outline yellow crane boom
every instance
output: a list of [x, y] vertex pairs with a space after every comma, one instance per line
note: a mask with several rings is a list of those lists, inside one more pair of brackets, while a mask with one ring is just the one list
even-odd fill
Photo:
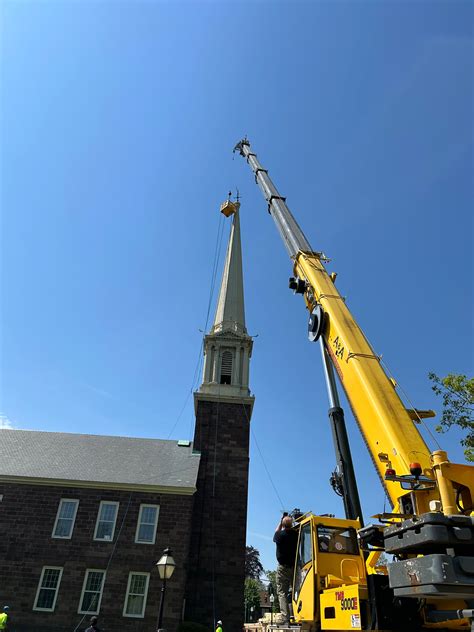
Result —
[[[234, 149], [246, 159], [268, 204], [268, 209], [275, 222], [294, 265], [294, 278], [290, 280], [290, 286], [298, 293], [303, 294], [310, 314], [310, 339], [315, 340], [322, 336], [325, 348], [339, 377], [371, 457], [396, 513], [421, 513], [429, 511], [431, 501], [441, 501], [444, 514], [460, 513], [456, 493], [462, 490], [464, 507], [471, 506], [474, 494], [474, 467], [450, 464], [445, 452], [440, 450], [431, 454], [414, 422], [423, 416], [432, 416], [431, 411], [416, 411], [407, 409], [398, 394], [396, 386], [383, 369], [380, 357], [376, 354], [335, 286], [335, 276], [328, 273], [324, 265], [325, 255], [313, 250], [291, 212], [268, 175], [268, 171], [260, 164], [247, 139], [242, 139]], [[412, 493], [400, 493], [400, 477], [413, 475], [415, 469], [419, 481], [429, 478], [416, 486], [416, 502]]]

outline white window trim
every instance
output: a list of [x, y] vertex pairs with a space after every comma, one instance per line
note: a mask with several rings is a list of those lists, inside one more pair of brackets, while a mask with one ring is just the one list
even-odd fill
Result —
[[[126, 593], [123, 611], [123, 616], [130, 618], [144, 618], [145, 614], [147, 598], [148, 591], [149, 585], [150, 573], [134, 571], [130, 571], [129, 574]], [[146, 576], [146, 581], [142, 613], [138, 615], [132, 614], [127, 614], [126, 611], [128, 600], [131, 581], [132, 575], [139, 575]]]
[[[120, 502], [116, 501], [101, 501], [97, 515], [96, 523], [93, 540], [97, 541], [108, 542], [113, 542], [115, 533], [115, 530], [119, 509]], [[115, 515], [112, 531], [111, 539], [105, 538], [100, 538], [96, 537], [98, 529], [102, 506], [106, 504], [109, 505], [115, 505], [117, 508]]]
[[[99, 614], [104, 588], [106, 577], [106, 570], [102, 569], [88, 568], [85, 572], [82, 590], [78, 608], [78, 614], [88, 614], [95, 615]], [[102, 583], [96, 610], [90, 611], [81, 610], [81, 607], [86, 589], [87, 582], [88, 576], [90, 572], [101, 572], [103, 575]]]
[[[54, 612], [58, 595], [62, 577], [63, 571], [63, 567], [49, 566], [43, 566], [42, 570], [36, 593], [33, 609], [34, 611], [47, 612]], [[49, 569], [54, 570], [59, 570], [60, 572], [57, 585], [55, 590], [55, 594], [52, 606], [52, 608], [41, 608], [36, 605], [38, 601], [39, 594], [41, 589], [45, 571], [45, 570]]]
[[[137, 525], [135, 537], [135, 543], [140, 544], [151, 545], [155, 544], [157, 528], [158, 521], [159, 517], [160, 505], [150, 504], [141, 504], [140, 507]], [[144, 508], [150, 508], [152, 507], [157, 509], [152, 541], [144, 541], [138, 539], [141, 522], [142, 513]]]
[[[79, 504], [79, 500], [77, 499], [65, 498], [61, 498], [58, 508], [54, 525], [51, 537], [55, 539], [71, 539], [73, 532]], [[75, 502], [75, 507], [74, 514], [72, 520], [72, 524], [69, 536], [61, 536], [55, 535], [55, 533], [60, 514], [61, 507], [63, 502]]]

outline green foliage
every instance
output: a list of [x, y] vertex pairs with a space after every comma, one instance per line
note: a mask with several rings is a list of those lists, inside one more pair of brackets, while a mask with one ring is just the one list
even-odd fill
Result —
[[449, 374], [443, 378], [438, 377], [435, 373], [429, 373], [429, 378], [433, 383], [432, 388], [435, 393], [443, 398], [443, 410], [440, 425], [435, 428], [439, 432], [445, 432], [453, 426], [457, 426], [467, 432], [466, 437], [461, 440], [461, 444], [465, 448], [464, 453], [467, 461], [474, 462], [474, 378], [468, 379], [465, 375], [457, 374]]
[[263, 567], [260, 561], [260, 554], [258, 550], [252, 546], [246, 546], [245, 567], [245, 577], [253, 579], [259, 581], [261, 575], [264, 571]]
[[244, 588], [244, 594], [247, 610], [250, 611], [250, 609], [253, 605], [255, 612], [259, 611], [260, 607], [260, 592], [262, 588], [261, 584], [259, 581], [252, 578], [246, 578]]
[[189, 621], [182, 621], [179, 625], [176, 632], [210, 632], [207, 626], [195, 622]]
[[265, 573], [269, 584], [268, 589], [269, 594], [273, 594], [275, 598], [273, 606], [273, 612], [276, 613], [280, 612], [278, 597], [277, 593], [276, 570], [266, 570]]

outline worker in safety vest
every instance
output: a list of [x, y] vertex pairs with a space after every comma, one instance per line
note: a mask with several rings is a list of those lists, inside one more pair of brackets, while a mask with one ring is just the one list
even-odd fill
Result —
[[217, 621], [217, 623], [216, 632], [223, 632], [222, 625], [222, 621], [221, 620]]
[[0, 632], [5, 632], [8, 630], [9, 610], [9, 605], [8, 607], [7, 605], [3, 607], [3, 611], [0, 615]]

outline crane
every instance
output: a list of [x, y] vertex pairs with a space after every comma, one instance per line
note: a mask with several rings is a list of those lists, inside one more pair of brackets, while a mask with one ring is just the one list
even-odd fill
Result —
[[[314, 250], [287, 205], [252, 149], [245, 137], [233, 149], [247, 160], [293, 264], [293, 274], [288, 283], [295, 294], [302, 294], [309, 313], [308, 339], [320, 344], [330, 405], [329, 414], [338, 467], [332, 478], [333, 485], [343, 497], [346, 519], [308, 514], [298, 518], [299, 540], [294, 575], [292, 600], [294, 619], [306, 630], [418, 629], [424, 627], [467, 629], [474, 619], [474, 466], [450, 463], [445, 450], [430, 451], [416, 426], [423, 418], [433, 416], [434, 412], [407, 408], [398, 393], [395, 382], [385, 371], [381, 362], [336, 287], [334, 274], [329, 274], [324, 264], [328, 261], [323, 252]], [[392, 513], [379, 515], [380, 524], [363, 526], [362, 512], [342, 408], [339, 401], [336, 375], [343, 388], [378, 475], [392, 506]], [[397, 558], [381, 575], [377, 570], [376, 560], [383, 549]]]

